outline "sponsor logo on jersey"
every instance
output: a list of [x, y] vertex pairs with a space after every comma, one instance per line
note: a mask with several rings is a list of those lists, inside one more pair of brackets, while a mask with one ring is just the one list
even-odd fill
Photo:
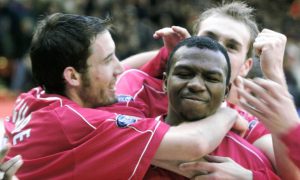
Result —
[[250, 120], [248, 127], [250, 131], [258, 122], [258, 120], [256, 119], [251, 121]]
[[118, 102], [128, 102], [133, 101], [133, 97], [129, 95], [117, 95]]
[[116, 122], [117, 126], [122, 128], [127, 127], [127, 126], [132, 124], [138, 121], [139, 118], [133, 116], [123, 115], [118, 115], [116, 118]]

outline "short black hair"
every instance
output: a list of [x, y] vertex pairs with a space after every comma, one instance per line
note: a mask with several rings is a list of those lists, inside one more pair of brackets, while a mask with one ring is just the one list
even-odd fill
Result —
[[220, 51], [224, 56], [226, 60], [227, 64], [227, 70], [226, 85], [229, 85], [231, 73], [231, 69], [230, 60], [227, 52], [225, 48], [220, 44], [216, 41], [208, 37], [191, 36], [193, 37], [187, 38], [178, 43], [171, 53], [169, 57], [167, 63], [166, 70], [167, 76], [169, 72], [172, 64], [173, 64], [173, 57], [175, 53], [179, 48], [184, 46], [191, 47], [196, 47], [200, 49], [206, 49], [214, 51]]
[[53, 93], [65, 95], [65, 81], [63, 77], [63, 72], [66, 67], [70, 66], [80, 73], [84, 73], [87, 69], [87, 60], [91, 53], [91, 44], [95, 39], [98, 34], [103, 33], [109, 29], [110, 25], [110, 19], [108, 18], [103, 20], [99, 18], [95, 17], [72, 14], [55, 13], [46, 17], [46, 18], [39, 22], [32, 40], [30, 52], [33, 78], [39, 86], [43, 87], [47, 93]]

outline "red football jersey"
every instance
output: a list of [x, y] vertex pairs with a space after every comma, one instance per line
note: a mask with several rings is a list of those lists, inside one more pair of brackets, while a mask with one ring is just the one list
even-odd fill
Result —
[[66, 98], [61, 96], [45, 94], [40, 88], [34, 88], [30, 92], [21, 94], [18, 98], [12, 116], [5, 123], [6, 131], [10, 141], [13, 145], [7, 157], [9, 158], [21, 153], [25, 162], [16, 175], [21, 179], [97, 179], [101, 178], [114, 179], [142, 179], [150, 165], [152, 159], [161, 141], [169, 126], [165, 124], [158, 118], [139, 118], [132, 116], [126, 115], [126, 109], [132, 114], [139, 112], [129, 108], [121, 108], [126, 106], [107, 107], [95, 109], [87, 108], [83, 108]]
[[227, 106], [231, 108], [236, 110], [241, 116], [249, 122], [249, 127], [244, 137], [246, 140], [252, 144], [253, 143], [258, 139], [263, 136], [271, 133], [265, 128], [264, 124], [259, 121], [256, 117], [252, 115], [235, 105], [227, 101]]
[[281, 136], [281, 139], [283, 143], [287, 146], [289, 156], [291, 159], [299, 169], [300, 167], [300, 142], [298, 138], [300, 137], [300, 125], [297, 126], [297, 127], [293, 129], [288, 133]]
[[[121, 74], [116, 83], [116, 93], [118, 97], [123, 97], [123, 100], [126, 101], [128, 106], [140, 106], [139, 110], [147, 117], [155, 117], [164, 114], [166, 114], [168, 105], [168, 98], [166, 94], [162, 89], [162, 80], [153, 78], [144, 72], [136, 69], [128, 70]], [[122, 99], [119, 98], [119, 101], [122, 101]]]

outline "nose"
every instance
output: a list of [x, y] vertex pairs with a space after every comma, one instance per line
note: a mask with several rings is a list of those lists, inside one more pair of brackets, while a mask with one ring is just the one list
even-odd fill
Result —
[[218, 43], [222, 45], [224, 47], [226, 47], [224, 41], [220, 40], [218, 40]]
[[119, 60], [116, 56], [114, 59], [114, 75], [117, 76], [121, 74], [124, 70], [124, 69]]
[[196, 76], [194, 78], [189, 81], [187, 86], [190, 91], [195, 92], [200, 91], [204, 91], [206, 89], [205, 84], [205, 83], [202, 77]]

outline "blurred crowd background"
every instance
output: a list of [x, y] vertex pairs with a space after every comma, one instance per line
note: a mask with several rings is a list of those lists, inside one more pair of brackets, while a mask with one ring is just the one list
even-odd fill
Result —
[[[185, 27], [191, 32], [193, 22], [201, 12], [215, 4], [221, 4], [222, 0], [0, 0], [0, 108], [6, 108], [1, 102], [10, 98], [14, 98], [21, 92], [26, 91], [34, 86], [30, 72], [30, 62], [28, 56], [28, 52], [31, 38], [37, 22], [46, 15], [57, 12], [74, 13], [95, 16], [104, 18], [108, 16], [112, 17], [114, 26], [114, 30], [113, 37], [116, 43], [117, 47], [116, 51], [119, 58], [123, 59], [136, 53], [148, 50], [156, 49], [162, 45], [161, 41], [152, 39], [153, 32], [160, 28], [173, 25], [177, 25]], [[300, 107], [300, 14], [300, 0], [246, 0], [248, 4], [256, 9], [255, 13], [260, 29], [267, 28], [275, 30], [288, 35], [288, 42], [285, 57], [285, 70], [290, 92], [294, 95], [297, 106]]]

